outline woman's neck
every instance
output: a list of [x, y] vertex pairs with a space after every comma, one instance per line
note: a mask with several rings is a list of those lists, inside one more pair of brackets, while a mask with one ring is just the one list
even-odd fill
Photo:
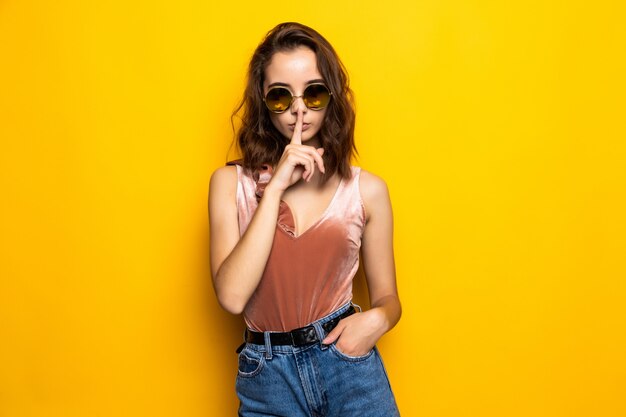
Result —
[[313, 137], [302, 143], [302, 144], [307, 146], [311, 146], [317, 149], [318, 148], [320, 147], [320, 142], [317, 136], [315, 136]]

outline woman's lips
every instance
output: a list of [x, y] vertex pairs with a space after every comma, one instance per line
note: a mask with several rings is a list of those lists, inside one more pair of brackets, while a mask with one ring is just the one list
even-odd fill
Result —
[[[312, 124], [308, 123], [303, 123], [302, 130], [303, 131], [307, 130], [310, 126]], [[288, 126], [291, 131], [295, 130], [295, 123], [293, 124], [289, 124]]]

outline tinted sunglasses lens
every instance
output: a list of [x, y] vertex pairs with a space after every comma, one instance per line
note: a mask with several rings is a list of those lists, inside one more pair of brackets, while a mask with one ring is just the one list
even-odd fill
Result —
[[292, 95], [287, 89], [283, 88], [273, 88], [269, 90], [265, 98], [266, 105], [271, 112], [281, 113], [288, 109], [292, 99]]
[[325, 108], [328, 104], [330, 100], [330, 93], [326, 86], [322, 84], [313, 84], [306, 88], [303, 94], [303, 99], [306, 106], [311, 109], [315, 110], [319, 110]]

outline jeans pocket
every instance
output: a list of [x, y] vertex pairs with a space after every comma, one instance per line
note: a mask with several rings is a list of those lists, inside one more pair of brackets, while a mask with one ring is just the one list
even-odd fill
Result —
[[365, 360], [369, 358], [375, 353], [373, 348], [368, 352], [364, 355], [358, 356], [353, 356], [346, 354], [341, 351], [336, 347], [336, 343], [332, 343], [329, 348], [333, 353], [341, 359], [345, 361], [352, 362], [360, 362]]
[[244, 348], [238, 355], [238, 376], [246, 378], [250, 378], [255, 376], [259, 374], [262, 370], [264, 366], [265, 362], [265, 357], [261, 352], [257, 352], [253, 350], [248, 348]]

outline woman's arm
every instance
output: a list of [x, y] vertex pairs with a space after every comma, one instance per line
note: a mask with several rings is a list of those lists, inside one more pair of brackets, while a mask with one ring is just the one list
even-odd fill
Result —
[[240, 240], [236, 200], [237, 176], [236, 167], [228, 166], [217, 169], [211, 177], [209, 197], [210, 239], [210, 254], [213, 282], [217, 297], [222, 307], [233, 314], [240, 314], [260, 281], [273, 241], [281, 195], [270, 191], [264, 194], [246, 232]]
[[324, 173], [322, 156], [324, 150], [302, 145], [301, 136], [303, 121], [302, 111], [298, 111], [296, 125], [291, 142], [286, 148], [264, 193], [245, 233], [239, 238], [236, 195], [237, 179], [236, 167], [222, 167], [215, 171], [210, 180], [209, 205], [211, 267], [214, 287], [221, 306], [226, 310], [234, 314], [241, 314], [260, 281], [273, 243], [281, 198], [286, 189], [301, 179], [310, 180], [314, 173], [316, 166]]
[[348, 355], [359, 356], [366, 354], [376, 343], [381, 336], [395, 326], [401, 315], [401, 307], [397, 290], [393, 249], [393, 218], [391, 204], [387, 187], [382, 179], [362, 169], [360, 180], [360, 189], [366, 212], [367, 217], [362, 239], [361, 251], [364, 270], [368, 287], [371, 309], [360, 314], [355, 314], [340, 321], [336, 328], [326, 337], [323, 343], [329, 344], [337, 340], [337, 348]]

